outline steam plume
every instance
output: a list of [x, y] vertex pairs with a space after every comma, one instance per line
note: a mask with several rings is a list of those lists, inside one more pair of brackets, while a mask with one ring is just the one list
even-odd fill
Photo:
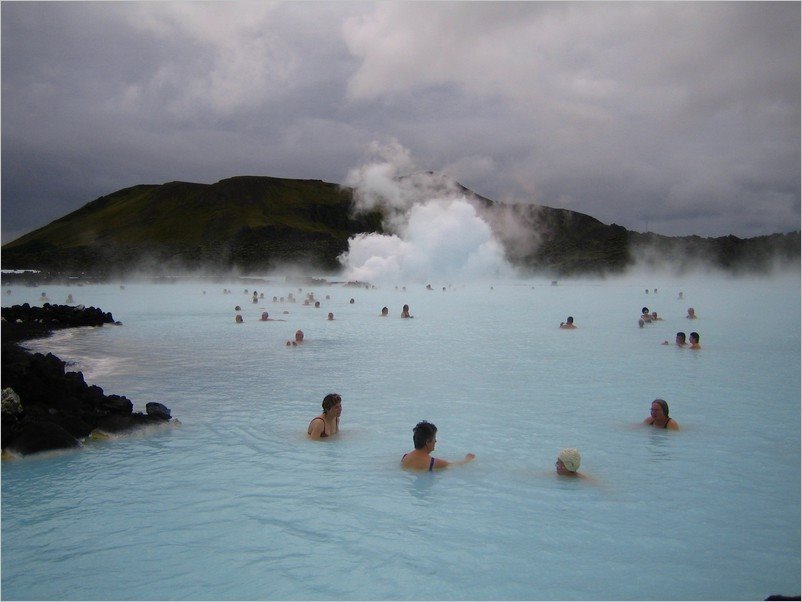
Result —
[[379, 157], [376, 161], [352, 170], [346, 179], [346, 184], [355, 190], [357, 211], [380, 209], [385, 213], [384, 228], [390, 235], [363, 234], [350, 238], [348, 251], [339, 257], [347, 279], [378, 283], [421, 282], [440, 279], [475, 279], [511, 275], [513, 270], [504, 257], [504, 251], [487, 222], [482, 219], [474, 206], [454, 182], [445, 176], [426, 172], [413, 172], [414, 166], [408, 151], [395, 141], [383, 146], [374, 143], [371, 150]]

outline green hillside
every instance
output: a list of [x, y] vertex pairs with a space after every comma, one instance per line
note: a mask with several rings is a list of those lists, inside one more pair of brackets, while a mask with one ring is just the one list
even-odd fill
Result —
[[[317, 180], [298, 180], [240, 175], [212, 184], [173, 182], [160, 185], [136, 185], [99, 198], [65, 216], [2, 247], [3, 269], [34, 269], [57, 274], [84, 273], [100, 278], [139, 270], [158, 275], [184, 269], [201, 269], [213, 273], [258, 273], [274, 268], [297, 265], [320, 271], [335, 271], [340, 267], [336, 257], [348, 249], [348, 239], [359, 233], [383, 233], [381, 212], [354, 215], [353, 190]], [[607, 225], [590, 216], [572, 211], [529, 204], [503, 205], [460, 187], [461, 192], [470, 199], [504, 246], [508, 260], [523, 272], [567, 275], [620, 273], [635, 262], [656, 268], [690, 269], [705, 265], [737, 272], [761, 273], [779, 263], [799, 266], [800, 248], [799, 232], [744, 239], [732, 236], [716, 238], [670, 237], [632, 232], [615, 224]]]
[[10, 268], [112, 270], [147, 268], [154, 262], [167, 262], [173, 268], [244, 269], [266, 269], [284, 262], [299, 262], [323, 269], [337, 268], [336, 256], [347, 249], [347, 238], [358, 232], [381, 232], [381, 214], [375, 213], [352, 217], [353, 198], [351, 192], [336, 185], [317, 181], [244, 176], [226, 179], [211, 185], [177, 182], [160, 185], [142, 185], [124, 189], [98, 199], [48, 225], [3, 246], [3, 267]]

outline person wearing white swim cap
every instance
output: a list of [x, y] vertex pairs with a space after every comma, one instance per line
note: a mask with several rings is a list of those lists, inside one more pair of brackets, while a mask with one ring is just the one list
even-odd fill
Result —
[[555, 465], [556, 470], [558, 475], [583, 478], [583, 475], [577, 472], [579, 468], [581, 460], [581, 454], [576, 448], [566, 448], [559, 453]]

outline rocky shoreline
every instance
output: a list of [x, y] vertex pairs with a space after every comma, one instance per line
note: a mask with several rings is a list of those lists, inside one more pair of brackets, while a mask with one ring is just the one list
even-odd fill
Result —
[[82, 372], [67, 371], [65, 362], [53, 354], [30, 353], [19, 344], [23, 341], [50, 336], [55, 330], [85, 326], [98, 327], [106, 325], [121, 326], [110, 314], [93, 307], [45, 304], [40, 307], [26, 304], [2, 308], [2, 326], [0, 333], [2, 340], [2, 430], [0, 437], [4, 457], [26, 455], [43, 451], [80, 447], [87, 438], [102, 438], [150, 425], [174, 422], [169, 409], [161, 403], [147, 402], [145, 413], [133, 412], [133, 404], [128, 398], [118, 395], [106, 395], [100, 386], [86, 384]]

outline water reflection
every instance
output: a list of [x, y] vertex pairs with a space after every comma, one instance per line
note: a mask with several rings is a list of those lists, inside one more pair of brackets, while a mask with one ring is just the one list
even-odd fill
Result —
[[671, 460], [672, 439], [678, 436], [676, 432], [649, 427], [648, 430], [647, 448], [650, 459], [656, 462], [665, 462]]
[[435, 474], [428, 472], [422, 472], [418, 473], [407, 473], [409, 478], [409, 493], [420, 501], [428, 504], [432, 503], [432, 498], [431, 494], [437, 479]]

